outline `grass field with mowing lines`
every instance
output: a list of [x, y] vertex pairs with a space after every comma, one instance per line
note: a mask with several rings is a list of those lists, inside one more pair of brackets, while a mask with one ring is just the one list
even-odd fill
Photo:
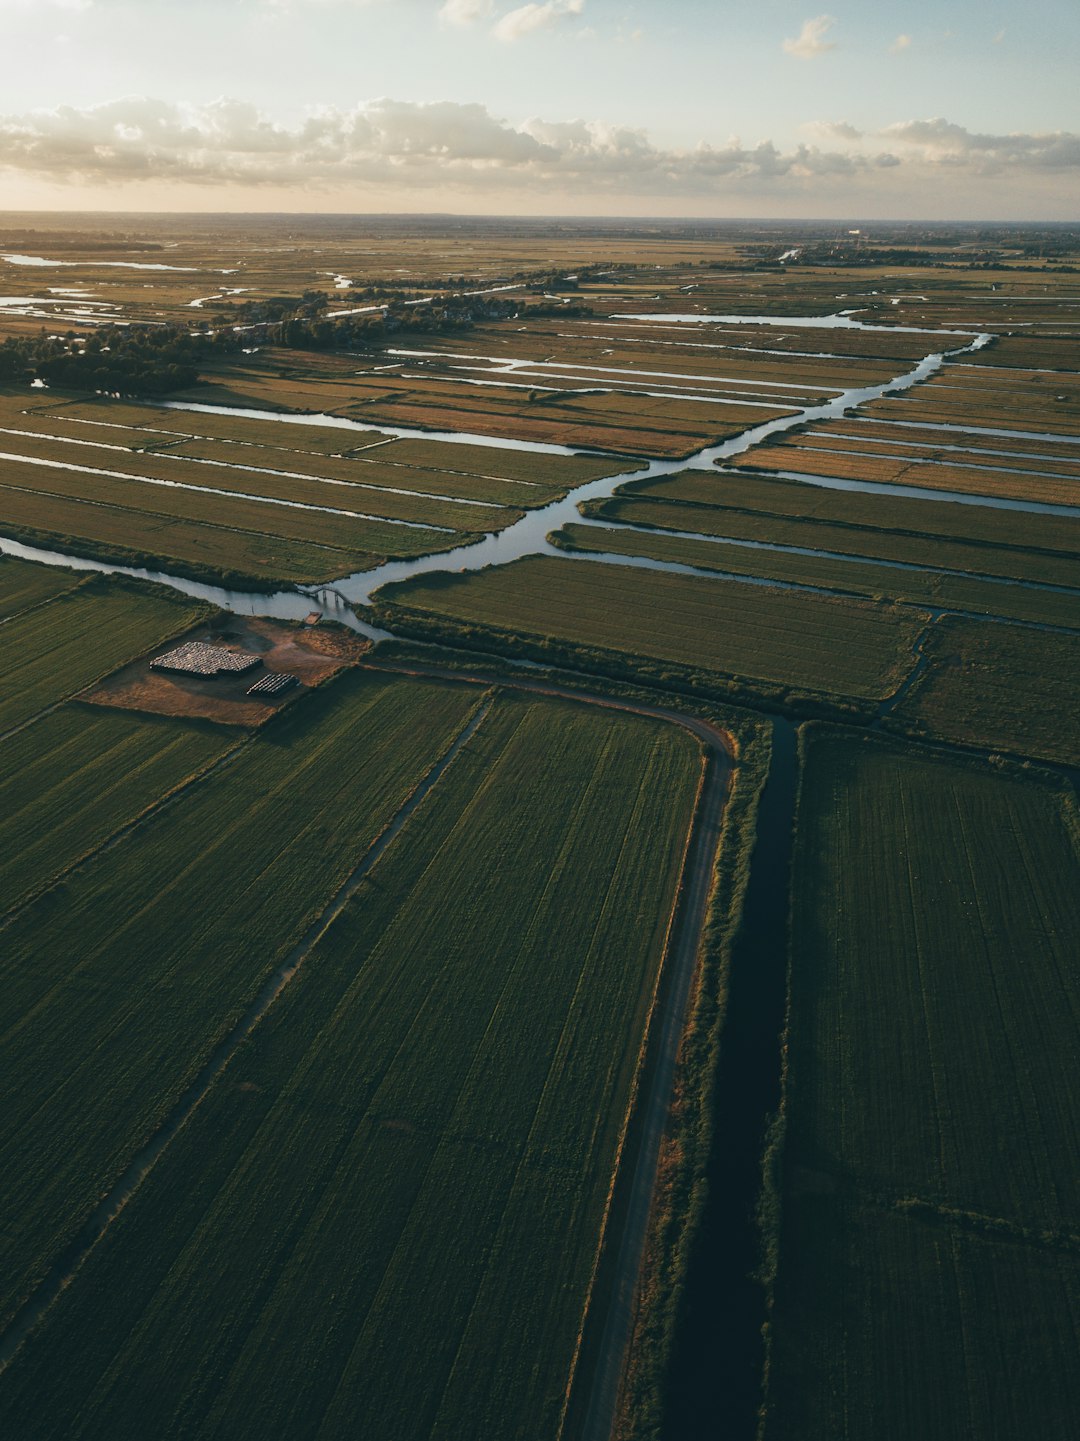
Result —
[[716, 480], [705, 474], [683, 473], [668, 481], [630, 482], [609, 499], [585, 505], [587, 515], [629, 523], [841, 551], [891, 560], [1080, 587], [1080, 519], [1016, 512], [929, 500], [831, 490], [796, 481], [722, 473]]
[[68, 705], [42, 718], [6, 740], [0, 748], [0, 915], [48, 882], [158, 800], [238, 744], [237, 737], [214, 727]]
[[[257, 468], [266, 461], [246, 447], [232, 447], [228, 465], [199, 461], [176, 451], [138, 453], [0, 434], [0, 449], [6, 453], [117, 472], [134, 479], [163, 480], [186, 486], [242, 493], [385, 518], [405, 520], [462, 531], [498, 528], [520, 517], [521, 512], [486, 506], [467, 506], [424, 496], [402, 495], [377, 489], [358, 489], [319, 481], [317, 468], [312, 478], [288, 474], [288, 453], [269, 451], [270, 465], [277, 465], [278, 471]], [[315, 466], [333, 471], [335, 466], [356, 483], [366, 479], [362, 463], [315, 459]], [[348, 540], [352, 517], [335, 517], [343, 522]], [[281, 510], [271, 506], [272, 524], [276, 524]], [[99, 478], [87, 477], [90, 484], [92, 495]], [[396, 537], [397, 530], [386, 530], [383, 536]], [[195, 494], [196, 515], [202, 498]], [[250, 512], [244, 522], [251, 524]]]
[[[269, 1429], [295, 1437], [555, 1438], [595, 1257], [607, 1193], [663, 944], [701, 764], [696, 743], [666, 725], [563, 703], [505, 700], [493, 712], [308, 960], [299, 978], [240, 1055], [57, 1306], [39, 1339], [0, 1383], [0, 1415], [24, 1435], [261, 1437]], [[40, 1377], [64, 1355], [64, 1369], [43, 1400]]]
[[910, 603], [1080, 628], [1080, 596], [1024, 589], [1017, 586], [825, 557], [814, 557], [724, 544], [720, 541], [686, 539], [657, 532], [652, 534], [592, 526], [568, 525], [550, 538], [567, 551], [637, 555], [706, 569], [819, 587], [868, 598]]
[[0, 735], [69, 696], [126, 661], [194, 624], [206, 613], [202, 607], [159, 591], [134, 590], [96, 578], [85, 580], [48, 602], [0, 627], [0, 672], [5, 678], [5, 688], [0, 700]]
[[0, 555], [0, 620], [9, 620], [21, 612], [49, 601], [80, 583], [81, 576], [72, 571], [48, 568], [10, 556]]
[[782, 1220], [765, 1441], [824, 1441], [839, 1434], [880, 1438], [1067, 1437], [1080, 1398], [1075, 1365], [1080, 1277], [1080, 1204], [1075, 1165], [1080, 1113], [1073, 1090], [1063, 1084], [1080, 1032], [1075, 895], [1080, 877], [1080, 824], [1074, 795], [1014, 771], [941, 758], [908, 748], [813, 727], [806, 736], [796, 847]]
[[[561, 492], [556, 489], [521, 484], [491, 478], [435, 469], [383, 463], [379, 458], [388, 446], [374, 446], [368, 455], [326, 457], [265, 446], [238, 445], [234, 442], [198, 439], [171, 449], [171, 455], [298, 473], [318, 479], [340, 480], [355, 486], [385, 487], [516, 507], [541, 505]], [[484, 512], [455, 506], [458, 519]], [[334, 486], [324, 491], [325, 503], [333, 504]], [[362, 489], [354, 494], [353, 502], [359, 504], [368, 492]], [[335, 488], [339, 497], [350, 492]], [[378, 501], [377, 491], [372, 500]]]
[[1075, 478], [1035, 475], [950, 464], [921, 463], [918, 458], [898, 459], [887, 455], [831, 452], [792, 442], [759, 446], [739, 457], [740, 467], [768, 471], [784, 471], [884, 484], [899, 484], [935, 490], [948, 490], [987, 496], [1022, 499], [1043, 504], [1080, 505], [1080, 482]]
[[1080, 741], [1075, 720], [1080, 699], [1080, 637], [1035, 632], [1010, 626], [946, 617], [931, 630], [925, 647], [930, 663], [897, 708], [894, 716], [907, 729], [936, 738], [1074, 765], [1080, 764]]
[[509, 635], [546, 639], [677, 663], [702, 673], [755, 679], [825, 693], [878, 699], [892, 692], [911, 664], [911, 648], [925, 618], [919, 611], [806, 595], [740, 583], [549, 557], [530, 557], [505, 566], [465, 575], [438, 575], [382, 587], [376, 598], [376, 612], [393, 622], [424, 614]]
[[[252, 998], [261, 983], [321, 909], [462, 724], [477, 698], [463, 690], [349, 674], [292, 709], [229, 764], [25, 909], [4, 930], [2, 973], [7, 1015], [0, 1066], [4, 1102], [0, 1136], [0, 1168], [9, 1179], [0, 1236], [0, 1269], [6, 1277], [0, 1311], [5, 1316], [63, 1246]], [[30, 1074], [43, 1078], [39, 1086], [24, 1085]]]

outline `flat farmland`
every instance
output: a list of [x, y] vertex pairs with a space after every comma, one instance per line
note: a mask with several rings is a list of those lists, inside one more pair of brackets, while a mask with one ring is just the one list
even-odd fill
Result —
[[[69, 574], [63, 573], [70, 584], [52, 599], [0, 625], [0, 672], [5, 678], [5, 689], [0, 701], [0, 736], [65, 699], [125, 661], [191, 626], [204, 614], [203, 608], [158, 592], [140, 592], [137, 597], [123, 585], [111, 586], [96, 577], [71, 586]], [[6, 558], [0, 565], [0, 578], [13, 563]]]
[[1061, 505], [1080, 506], [1080, 478], [1055, 474], [1051, 468], [1036, 474], [1028, 471], [997, 470], [984, 466], [967, 466], [954, 462], [924, 462], [915, 457], [892, 457], [886, 454], [823, 450], [812, 443], [804, 445], [798, 436], [789, 441], [758, 446], [738, 457], [739, 467], [751, 470], [779, 471], [888, 484], [896, 484]]
[[[903, 427], [869, 423], [865, 434], [859, 426], [854, 433], [820, 427], [800, 432], [798, 442], [802, 448], [896, 460], [929, 461], [971, 469], [985, 469], [991, 472], [1013, 471], [1080, 479], [1080, 458], [1070, 457], [1066, 448], [1045, 443], [1027, 442], [1027, 451], [1010, 452], [1008, 438], [996, 438], [996, 448], [988, 448], [995, 443], [994, 437], [984, 438], [984, 449], [965, 444], [966, 437], [950, 433], [922, 431], [933, 438], [921, 441], [914, 438], [919, 432]], [[1049, 453], [1052, 449], [1062, 451], [1059, 455]]]
[[568, 525], [554, 535], [555, 543], [569, 552], [642, 556], [660, 561], [791, 584], [818, 587], [837, 594], [947, 609], [1076, 628], [1080, 635], [1080, 593], [1062, 594], [923, 570], [876, 564], [842, 556], [794, 554], [780, 550], [727, 544], [723, 541], [644, 533], [613, 527]]
[[[946, 370], [902, 397], [877, 399], [863, 411], [870, 419], [891, 419], [1046, 432], [1068, 436], [1080, 436], [1080, 377], [1076, 373], [1043, 375], [1031, 372], [1023, 384], [983, 383], [978, 377], [965, 383]], [[994, 372], [988, 367], [986, 374], [992, 377]]]
[[629, 525], [816, 549], [860, 557], [1080, 588], [1080, 519], [965, 507], [962, 512], [953, 504], [827, 490], [778, 478], [758, 481], [724, 474], [722, 481], [700, 489], [673, 481], [674, 496], [713, 492], [716, 502], [667, 498], [662, 482], [642, 491], [631, 486], [607, 500], [585, 504], [585, 513], [596, 518]]
[[617, 474], [629, 467], [617, 458], [580, 455], [567, 456], [500, 447], [442, 443], [433, 440], [399, 439], [380, 449], [380, 459], [396, 465], [427, 467], [449, 470], [479, 477], [492, 477], [539, 487], [548, 492], [552, 498], [588, 481]]
[[0, 621], [6, 622], [20, 613], [46, 603], [80, 583], [81, 577], [71, 571], [51, 569], [0, 554]]
[[1080, 637], [948, 617], [941, 620], [930, 633], [925, 649], [930, 663], [896, 710], [897, 720], [917, 733], [965, 744], [1073, 765], [1080, 763], [1080, 739], [1075, 721], [1080, 695]]
[[[200, 516], [200, 492], [214, 491], [228, 504], [233, 492], [242, 500], [256, 496], [268, 504], [270, 525], [281, 526], [280, 507], [285, 506], [295, 514], [285, 516], [290, 523], [311, 522], [322, 510], [333, 514], [342, 541], [354, 541], [353, 521], [388, 522], [378, 534], [385, 543], [398, 537], [393, 522], [463, 532], [497, 525], [509, 513], [500, 508], [392, 491], [372, 485], [363, 489], [337, 478], [320, 479], [289, 472], [286, 464], [273, 469], [245, 463], [247, 457], [238, 455], [229, 463], [191, 458], [171, 450], [148, 453], [101, 447], [95, 444], [0, 433], [0, 446], [9, 470], [19, 459], [82, 474], [83, 470], [107, 480], [117, 478], [182, 488], [193, 497], [193, 514]], [[323, 530], [307, 535], [301, 530], [296, 538], [326, 540]], [[237, 511], [238, 523], [252, 520], [251, 510]], [[112, 493], [106, 485], [99, 486], [104, 498]], [[329, 460], [326, 469], [336, 468]], [[363, 473], [356, 480], [363, 485]]]
[[239, 745], [237, 737], [215, 727], [133, 716], [69, 703], [6, 738], [0, 750], [0, 916], [5, 914], [165, 797]]
[[783, 1200], [765, 1438], [807, 1441], [844, 1434], [881, 1437], [1068, 1436], [1075, 1405], [1080, 1209], [1075, 1163], [1080, 1107], [1063, 1079], [1078, 1039], [1077, 960], [1080, 827], [1074, 795], [1024, 775], [820, 728], [807, 731], [796, 837]]
[[[666, 935], [701, 764], [696, 742], [665, 725], [559, 702], [501, 699], [306, 961], [303, 971], [217, 1084], [54, 1308], [44, 1327], [0, 1381], [0, 1417], [18, 1435], [257, 1437], [374, 1435], [401, 1440], [558, 1436], [615, 1158]], [[368, 679], [365, 685], [428, 695], [434, 687]]]
[[705, 675], [742, 677], [821, 692], [878, 699], [892, 692], [912, 664], [911, 648], [925, 618], [920, 612], [789, 592], [737, 582], [678, 575], [568, 558], [531, 557], [500, 567], [462, 576], [441, 575], [382, 587], [376, 597], [377, 614], [386, 619], [429, 616], [495, 632], [670, 661]]
[[[386, 681], [352, 672], [277, 717], [271, 736], [245, 745], [233, 760], [95, 856], [5, 924], [2, 967], [6, 1002], [1, 1084], [4, 1095], [0, 1166], [7, 1178], [0, 1242], [4, 1280], [0, 1314], [9, 1317], [180, 1096], [210, 1054], [428, 770], [462, 728], [477, 699], [462, 688]], [[28, 1073], [48, 1080], [26, 1087]]]
[[9, 529], [86, 554], [170, 563], [174, 560], [199, 578], [249, 578], [259, 582], [326, 579], [376, 564], [388, 555], [420, 554], [461, 544], [464, 533], [416, 528], [290, 505], [278, 505], [101, 473], [106, 467], [70, 468], [82, 462], [37, 463], [11, 454], [0, 460], [0, 481]]
[[748, 425], [794, 412], [791, 405], [725, 404], [605, 392], [595, 386], [539, 389], [535, 384], [475, 386], [426, 370], [418, 374], [370, 376], [356, 370], [355, 361], [321, 365], [318, 373], [278, 374], [272, 353], [260, 363], [206, 369], [207, 384], [188, 393], [192, 401], [241, 405], [254, 403], [284, 410], [308, 409], [339, 414], [364, 422], [585, 447], [627, 455], [684, 456], [715, 440], [737, 433]]

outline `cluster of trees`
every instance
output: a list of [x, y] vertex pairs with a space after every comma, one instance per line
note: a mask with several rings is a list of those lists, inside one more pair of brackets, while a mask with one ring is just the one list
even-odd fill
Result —
[[227, 353], [239, 349], [243, 339], [231, 331], [209, 335], [174, 326], [106, 326], [84, 337], [71, 332], [64, 337], [7, 338], [0, 347], [0, 383], [28, 383], [37, 378], [50, 385], [132, 396], [161, 395], [195, 384], [201, 363], [210, 353]]
[[[534, 274], [520, 292], [478, 295], [446, 292], [427, 303], [407, 302], [397, 291], [370, 312], [337, 317], [329, 311], [331, 296], [321, 290], [308, 290], [298, 296], [281, 295], [224, 305], [212, 319], [203, 316], [194, 328], [172, 325], [105, 326], [89, 334], [70, 331], [65, 335], [10, 338], [0, 344], [0, 383], [28, 383], [37, 379], [56, 386], [129, 396], [159, 396], [196, 384], [201, 366], [213, 358], [264, 345], [311, 351], [376, 349], [393, 336], [454, 332], [469, 328], [479, 320], [504, 320], [526, 313], [533, 316], [590, 314], [588, 306], [555, 300], [527, 303], [525, 294], [559, 282]], [[575, 282], [563, 276], [561, 288], [572, 288]]]

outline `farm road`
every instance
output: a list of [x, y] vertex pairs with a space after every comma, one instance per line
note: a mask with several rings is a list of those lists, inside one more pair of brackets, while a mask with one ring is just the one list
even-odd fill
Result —
[[609, 1441], [635, 1315], [635, 1305], [662, 1140], [671, 1103], [677, 1057], [697, 960], [732, 769], [731, 736], [704, 720], [643, 702], [624, 701], [542, 680], [476, 671], [463, 672], [420, 663], [396, 664], [374, 660], [365, 663], [367, 668], [503, 688], [570, 700], [595, 707], [665, 720], [692, 733], [705, 747], [706, 767], [684, 865], [656, 1011], [651, 1018], [646, 1059], [636, 1109], [633, 1142], [623, 1154], [616, 1179], [613, 1210], [618, 1222], [604, 1237], [600, 1271], [586, 1312], [584, 1338], [571, 1388], [570, 1406], [563, 1434], [579, 1441]]

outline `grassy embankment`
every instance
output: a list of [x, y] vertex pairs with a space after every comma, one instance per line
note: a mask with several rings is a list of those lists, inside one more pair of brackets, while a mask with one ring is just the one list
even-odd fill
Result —
[[373, 608], [375, 617], [401, 633], [482, 650], [530, 655], [533, 659], [649, 684], [655, 682], [719, 699], [856, 710], [891, 693], [910, 667], [913, 643], [926, 618], [911, 609], [800, 594], [740, 583], [536, 556], [465, 576], [440, 574], [381, 588]]
[[1033, 1435], [1066, 1441], [1080, 1401], [1074, 1364], [1080, 1281], [1080, 1210], [1074, 1162], [1080, 1114], [1062, 1075], [1077, 1045], [1076, 911], [1080, 831], [1074, 794], [1029, 774], [812, 727], [804, 734], [804, 767], [796, 837], [785, 1124], [772, 1157], [771, 1258], [775, 1271], [764, 1441], [849, 1436], [901, 1441], [975, 1435], [1003, 1440]]
[[[701, 767], [697, 745], [668, 725], [554, 702], [502, 699], [309, 958], [302, 971], [58, 1302], [43, 1329], [0, 1383], [0, 1413], [19, 1434], [258, 1436], [267, 1434], [485, 1437], [556, 1435]], [[213, 961], [188, 929], [186, 968], [198, 977], [198, 1014], [220, 1016], [223, 925], [216, 914]], [[353, 686], [394, 701], [414, 695], [429, 731], [438, 696], [474, 702], [476, 690], [367, 678]], [[391, 717], [348, 708], [351, 735], [378, 736]], [[153, 837], [140, 846], [140, 885], [155, 884]], [[411, 709], [393, 740], [422, 732]], [[221, 781], [214, 786], [220, 814], [235, 813]], [[115, 1106], [117, 1070], [101, 1073]], [[249, 766], [256, 742], [227, 772]], [[231, 875], [230, 901], [247, 893]], [[340, 743], [334, 788], [342, 791]]]

